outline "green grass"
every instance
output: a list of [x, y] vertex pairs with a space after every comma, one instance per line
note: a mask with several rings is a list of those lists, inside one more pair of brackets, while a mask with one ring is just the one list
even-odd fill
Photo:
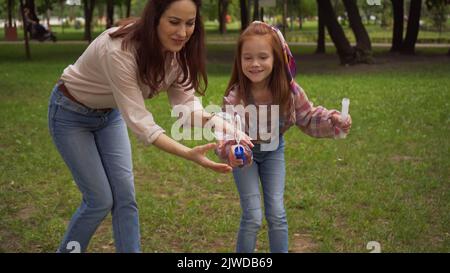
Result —
[[[339, 66], [336, 55], [312, 56], [313, 47], [294, 47], [293, 51], [299, 58], [299, 75], [297, 79], [314, 103], [337, 109], [343, 96], [351, 98], [350, 112], [353, 118], [353, 128], [347, 139], [338, 141], [311, 138], [292, 127], [286, 134], [286, 149], [287, 171], [285, 201], [288, 215], [290, 250], [295, 251], [306, 244], [308, 252], [368, 252], [365, 245], [370, 241], [379, 241], [383, 252], [450, 252], [449, 207], [450, 194], [449, 139], [450, 63], [445, 49], [420, 49], [417, 57], [391, 56], [377, 50], [377, 65], [348, 67]], [[0, 45], [0, 153], [0, 252], [54, 252], [62, 237], [69, 219], [79, 203], [81, 197], [67, 169], [52, 143], [47, 128], [47, 101], [52, 87], [65, 67], [77, 59], [86, 45], [31, 44], [33, 60], [25, 61], [22, 45]], [[131, 135], [138, 202], [140, 211], [143, 252], [233, 252], [240, 214], [238, 195], [231, 175], [219, 175], [178, 158], [164, 153], [153, 147], [146, 148]], [[209, 46], [209, 88], [203, 104], [219, 104], [229, 77], [230, 65], [234, 46]], [[110, 216], [96, 233], [88, 250], [94, 252], [114, 252]], [[147, 103], [159, 124], [169, 130], [174, 120], [170, 115], [168, 102], [165, 93]], [[265, 222], [258, 238], [258, 252], [268, 252], [267, 226]], [[184, 141], [185, 145], [192, 146], [205, 142]]]

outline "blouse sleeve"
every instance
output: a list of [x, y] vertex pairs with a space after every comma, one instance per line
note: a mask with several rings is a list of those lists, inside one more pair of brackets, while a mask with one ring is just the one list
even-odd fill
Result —
[[106, 54], [103, 60], [102, 65], [109, 83], [116, 103], [127, 125], [140, 141], [147, 145], [151, 144], [157, 139], [159, 135], [165, 132], [162, 128], [155, 123], [152, 113], [148, 111], [145, 105], [142, 92], [138, 84], [137, 73], [137, 65], [134, 56], [128, 52], [120, 50], [114, 50]]

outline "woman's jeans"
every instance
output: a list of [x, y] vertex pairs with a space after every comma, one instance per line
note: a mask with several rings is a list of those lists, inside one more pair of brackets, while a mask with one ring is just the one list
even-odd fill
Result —
[[259, 188], [259, 181], [261, 181], [263, 193], [265, 214], [269, 229], [270, 252], [288, 252], [288, 227], [284, 205], [285, 172], [284, 143], [283, 137], [281, 135], [278, 149], [274, 151], [260, 151], [260, 146], [256, 144], [253, 150], [253, 165], [242, 168], [234, 168], [233, 173], [235, 181], [240, 197], [240, 201], [242, 212], [236, 250], [237, 252], [252, 253], [255, 249], [257, 234], [261, 226], [262, 220], [261, 195]]
[[99, 225], [108, 214], [112, 211], [112, 218], [114, 239], [117, 252], [140, 252], [140, 239], [138, 211], [135, 194], [130, 143], [126, 125], [118, 110], [100, 111], [86, 107], [73, 101], [66, 97], [55, 86], [50, 97], [48, 115], [49, 129], [55, 145], [70, 170], [77, 185], [82, 194], [81, 204], [73, 216], [57, 252], [86, 251], [90, 240]]

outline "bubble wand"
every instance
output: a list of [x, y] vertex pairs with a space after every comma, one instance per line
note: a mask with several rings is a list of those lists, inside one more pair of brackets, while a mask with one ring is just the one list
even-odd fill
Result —
[[234, 136], [237, 144], [234, 147], [234, 154], [237, 159], [242, 159], [243, 161], [243, 165], [247, 164], [246, 163], [246, 159], [244, 151], [244, 148], [240, 143], [242, 137], [239, 133], [242, 131], [241, 124], [241, 119], [239, 115], [235, 115], [234, 132]]
[[[349, 107], [350, 101], [348, 98], [343, 98], [342, 103], [341, 118], [342, 122], [346, 122], [348, 118]], [[339, 138], [341, 139], [346, 138], [347, 134], [341, 129], [339, 133]]]

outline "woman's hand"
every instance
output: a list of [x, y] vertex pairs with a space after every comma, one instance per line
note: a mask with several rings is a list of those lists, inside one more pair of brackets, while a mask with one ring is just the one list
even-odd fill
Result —
[[233, 169], [229, 165], [221, 163], [217, 163], [208, 159], [205, 155], [207, 151], [215, 148], [217, 144], [212, 143], [195, 147], [191, 149], [172, 139], [163, 133], [159, 135], [157, 139], [153, 143], [155, 146], [164, 151], [181, 157], [185, 159], [193, 161], [198, 164], [206, 168], [212, 169], [213, 171], [224, 173], [229, 172]]
[[231, 171], [232, 169], [229, 165], [222, 163], [218, 163], [213, 161], [206, 157], [206, 155], [205, 155], [208, 150], [212, 150], [216, 148], [216, 144], [214, 143], [210, 143], [203, 145], [197, 146], [188, 151], [188, 157], [189, 159], [206, 168], [208, 168], [220, 173], [226, 173]]
[[352, 124], [352, 119], [350, 115], [349, 114], [347, 120], [343, 121], [341, 117], [341, 114], [336, 113], [331, 116], [331, 120], [333, 124], [341, 129], [342, 129], [345, 134], [348, 134]]

